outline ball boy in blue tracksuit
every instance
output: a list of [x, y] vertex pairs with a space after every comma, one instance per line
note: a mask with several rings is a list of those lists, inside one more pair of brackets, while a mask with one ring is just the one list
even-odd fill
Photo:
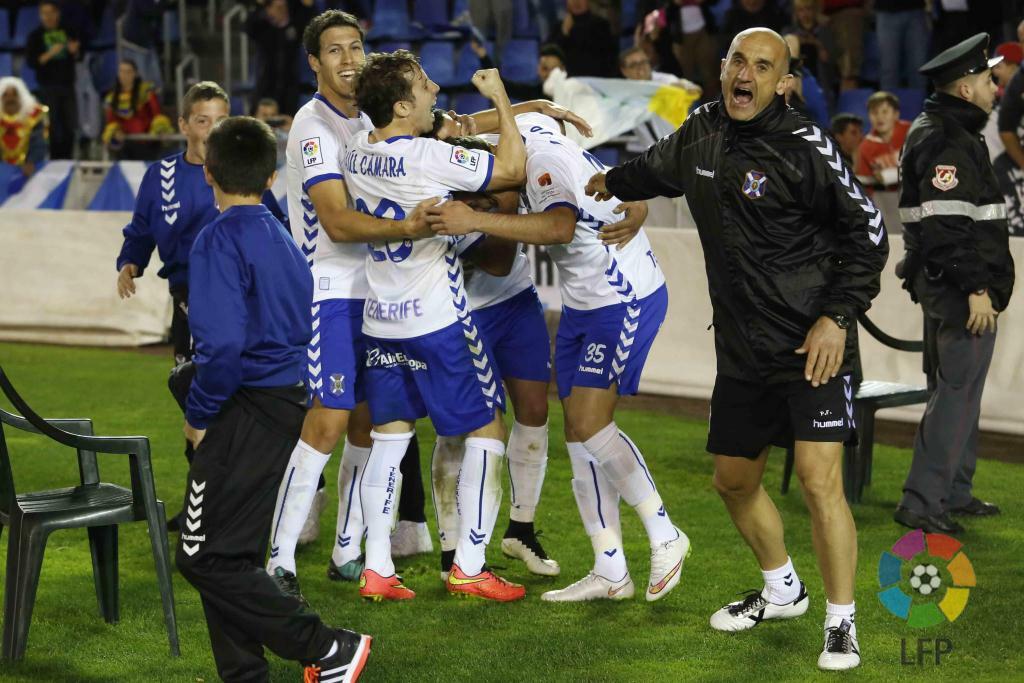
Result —
[[282, 593], [263, 567], [278, 486], [302, 425], [306, 400], [304, 377], [306, 347], [311, 336], [310, 302], [313, 284], [308, 265], [282, 224], [259, 201], [275, 176], [276, 141], [269, 127], [253, 118], [236, 117], [217, 125], [209, 136], [204, 170], [221, 213], [199, 233], [190, 252], [189, 313], [195, 348], [196, 375], [187, 397], [185, 433], [196, 449], [189, 473], [177, 563], [182, 574], [200, 593], [219, 675], [226, 681], [267, 681], [269, 675], [264, 646], [282, 658], [300, 661], [306, 666], [305, 680], [355, 681], [369, 654], [371, 637], [329, 627], [295, 598]]

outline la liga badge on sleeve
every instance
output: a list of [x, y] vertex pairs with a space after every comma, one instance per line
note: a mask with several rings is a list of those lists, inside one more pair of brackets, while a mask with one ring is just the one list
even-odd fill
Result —
[[956, 187], [959, 182], [956, 175], [957, 171], [956, 167], [951, 165], [937, 165], [935, 168], [935, 175], [932, 179], [933, 186], [941, 191], [948, 191]]

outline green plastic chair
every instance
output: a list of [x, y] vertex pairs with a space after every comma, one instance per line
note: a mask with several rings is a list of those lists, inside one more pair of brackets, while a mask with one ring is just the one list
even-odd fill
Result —
[[[0, 389], [21, 416], [0, 409], [0, 530], [8, 526], [9, 534], [3, 613], [2, 654], [4, 659], [21, 660], [24, 656], [47, 538], [54, 530], [86, 527], [88, 531], [100, 616], [108, 623], [117, 623], [119, 619], [118, 558], [118, 524], [145, 520], [148, 526], [171, 655], [180, 656], [171, 577], [170, 554], [165, 529], [164, 503], [156, 498], [149, 443], [147, 437], [114, 437], [94, 436], [91, 419], [43, 419], [31, 409], [16, 391], [0, 366]], [[7, 428], [39, 434], [77, 451], [81, 484], [76, 487], [17, 494], [5, 434]], [[128, 455], [131, 477], [131, 489], [100, 481], [96, 453]]]

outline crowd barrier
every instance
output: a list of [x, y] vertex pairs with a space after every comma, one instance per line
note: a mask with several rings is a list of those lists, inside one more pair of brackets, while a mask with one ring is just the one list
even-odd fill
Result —
[[[127, 302], [117, 299], [114, 261], [121, 245], [121, 229], [129, 218], [128, 212], [4, 210], [0, 212], [0, 282], [5, 302], [0, 308], [0, 340], [116, 346], [152, 343], [162, 339], [169, 325], [170, 305], [165, 282], [155, 277], [156, 257], [145, 277], [137, 280], [138, 294]], [[715, 370], [711, 312], [702, 252], [696, 231], [691, 228], [649, 228], [649, 237], [669, 284], [670, 312], [652, 351], [640, 385], [643, 392], [665, 395], [710, 398]], [[982, 404], [982, 429], [1024, 435], [1024, 293], [1017, 291], [1009, 310], [999, 318], [999, 337]], [[869, 314], [886, 333], [906, 339], [920, 339], [923, 318], [894, 275], [893, 268], [904, 252], [901, 235], [889, 235], [891, 255], [883, 275], [881, 292]], [[920, 355], [885, 348], [862, 331], [861, 351], [866, 378], [924, 384]], [[544, 300], [557, 306], [551, 267], [543, 252], [532, 251]], [[921, 408], [888, 409], [882, 416], [905, 421], [919, 420]], [[1012, 239], [1011, 248], [1016, 262], [1024, 265], [1024, 240]]]

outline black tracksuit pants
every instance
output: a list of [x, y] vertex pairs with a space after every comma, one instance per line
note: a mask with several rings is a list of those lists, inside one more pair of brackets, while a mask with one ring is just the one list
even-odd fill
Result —
[[242, 388], [227, 402], [207, 430], [190, 466], [176, 563], [183, 576], [197, 589], [201, 596], [218, 673], [224, 681], [268, 681], [268, 665], [263, 654], [264, 646], [284, 659], [308, 662], [321, 658], [330, 648], [336, 636], [314, 612], [302, 607], [298, 601], [282, 593], [264, 567], [274, 507], [280, 482], [299, 434], [305, 411], [306, 390], [301, 386], [273, 389]]

